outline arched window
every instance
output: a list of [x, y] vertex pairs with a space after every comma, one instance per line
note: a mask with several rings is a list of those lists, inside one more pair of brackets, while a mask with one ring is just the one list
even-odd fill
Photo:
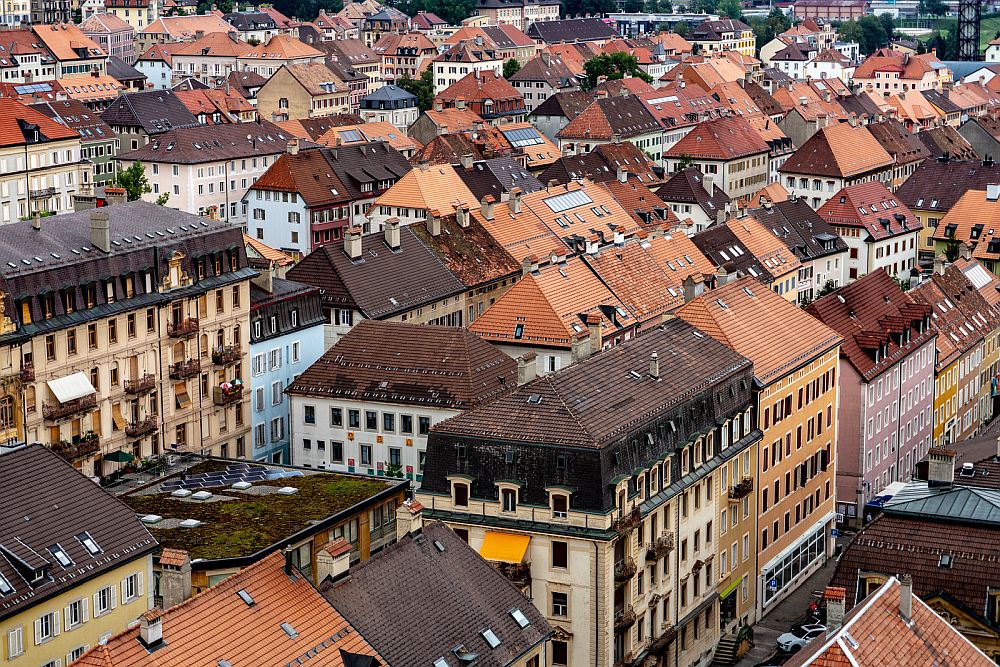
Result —
[[9, 396], [5, 396], [0, 399], [0, 429], [11, 429], [16, 428], [14, 404], [14, 399]]

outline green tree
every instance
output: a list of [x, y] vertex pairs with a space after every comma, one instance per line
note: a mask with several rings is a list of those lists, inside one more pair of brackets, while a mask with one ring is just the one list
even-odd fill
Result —
[[917, 42], [916, 54], [921, 55], [927, 53], [927, 48], [923, 41], [918, 39]]
[[687, 23], [683, 21], [679, 21], [681, 22], [676, 23], [673, 29], [673, 33], [674, 32], [684, 38], [688, 33], [690, 29]]
[[742, 3], [738, 0], [721, 0], [718, 5], [718, 13], [723, 16], [735, 19], [741, 19], [743, 15], [742, 10]]
[[618, 11], [615, 0], [565, 0], [562, 4], [563, 17], [573, 17], [586, 14], [597, 15], [601, 15]]
[[857, 22], [862, 34], [861, 33], [860, 47], [863, 54], [869, 55], [878, 49], [886, 45], [889, 37], [886, 32], [884, 24], [878, 17], [870, 16], [864, 16]]
[[[682, 171], [692, 166], [693, 160], [691, 156], [687, 154], [682, 154], [677, 165], [676, 170], [677, 172]], [[709, 193], [710, 196], [715, 193]]]
[[519, 71], [521, 67], [519, 62], [514, 58], [512, 58], [504, 63], [503, 70], [503, 77], [508, 80], [515, 74]]
[[156, 199], [155, 203], [160, 206], [165, 206], [169, 200], [170, 195], [168, 192], [164, 192]]
[[616, 80], [628, 77], [637, 77], [649, 83], [653, 83], [651, 77], [639, 67], [637, 58], [623, 51], [610, 54], [601, 54], [592, 58], [584, 63], [585, 78], [581, 85], [584, 90], [591, 90], [597, 86], [601, 77], [605, 77], [609, 80]]
[[643, 11], [643, 0], [625, 0], [624, 5], [624, 11], [629, 13], [633, 13]]
[[816, 297], [817, 299], [821, 297], [831, 293], [837, 289], [836, 284], [834, 280], [827, 280], [821, 289], [817, 292]]
[[886, 36], [886, 43], [890, 42], [895, 35], [895, 22], [891, 15], [887, 13], [878, 14], [878, 18], [882, 25]]
[[475, 0], [422, 0], [422, 10], [433, 13], [439, 16], [451, 25], [460, 25], [462, 20], [475, 14]]
[[141, 161], [136, 161], [126, 169], [117, 171], [114, 180], [117, 185], [125, 189], [128, 201], [134, 201], [140, 199], [142, 195], [151, 192], [151, 187], [145, 173], [144, 167]]
[[918, 7], [919, 15], [941, 16], [946, 15], [948, 11], [948, 5], [942, 0], [920, 0]]
[[846, 22], [842, 23], [838, 30], [839, 35], [843, 41], [860, 43], [863, 37], [863, 33], [860, 26], [857, 21], [852, 19]]
[[775, 36], [788, 30], [791, 26], [790, 20], [780, 9], [774, 8], [765, 19], [755, 18], [750, 20], [750, 25], [753, 29], [755, 34], [758, 54], [763, 46], [773, 40]]
[[415, 80], [405, 74], [397, 80], [396, 85], [417, 97], [418, 106], [421, 111], [432, 109], [434, 96], [433, 71], [429, 68], [423, 71], [420, 77]]

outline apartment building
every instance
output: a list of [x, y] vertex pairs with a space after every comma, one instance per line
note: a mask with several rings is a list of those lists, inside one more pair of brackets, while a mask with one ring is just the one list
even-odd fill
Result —
[[6, 129], [0, 137], [0, 224], [9, 224], [29, 217], [34, 213], [49, 215], [73, 210], [73, 197], [82, 183], [89, 182], [92, 177], [90, 165], [81, 159], [81, 136], [77, 131], [14, 99], [0, 99], [0, 124]]
[[745, 118], [734, 116], [710, 120], [700, 123], [663, 154], [669, 171], [674, 172], [687, 166], [696, 166], [704, 174], [709, 174], [730, 198], [749, 197], [769, 183], [770, 169], [770, 147]]
[[512, 25], [522, 31], [526, 31], [531, 24], [537, 21], [553, 21], [559, 19], [560, 13], [560, 4], [555, 0], [518, 0], [514, 2], [507, 2], [503, 0], [477, 0], [474, 12], [476, 16], [485, 17], [487, 24], [507, 24]]
[[105, 121], [119, 137], [121, 151], [135, 150], [147, 144], [150, 140], [178, 127], [199, 125], [198, 120], [172, 90], [150, 90], [121, 95], [101, 113], [101, 119]]
[[685, 38], [694, 46], [700, 48], [702, 53], [711, 54], [732, 51], [753, 58], [756, 54], [756, 39], [753, 28], [737, 19], [723, 18], [714, 20], [708, 20], [693, 28]]
[[684, 305], [677, 315], [723, 342], [753, 362], [756, 421], [764, 436], [755, 449], [757, 468], [752, 478], [757, 501], [757, 532], [751, 539], [756, 555], [756, 575], [753, 580], [757, 619], [801, 585], [832, 554], [833, 542], [830, 533], [835, 524], [835, 481], [837, 430], [838, 362], [842, 340], [840, 335], [771, 290], [764, 289], [749, 276], [716, 288]]
[[349, 113], [351, 89], [321, 61], [307, 64], [291, 64], [282, 66], [273, 73], [257, 93], [256, 107], [262, 118], [276, 122]]
[[[82, 32], [101, 47], [108, 56], [119, 58], [127, 64], [131, 65], [136, 59], [135, 41], [136, 29], [128, 22], [121, 19], [112, 10], [105, 13], [96, 14], [82, 23], [79, 27]], [[111, 0], [115, 2], [122, 2], [126, 0]]]
[[51, 25], [33, 25], [31, 31], [54, 59], [56, 78], [74, 74], [86, 74], [96, 71], [100, 74], [105, 74], [108, 54], [95, 42], [88, 37], [73, 23], [68, 18], [62, 22]]
[[80, 174], [81, 182], [85, 185], [92, 183], [96, 185], [106, 184], [114, 178], [114, 156], [118, 153], [119, 140], [114, 131], [94, 112], [79, 101], [67, 99], [32, 104], [31, 107], [52, 119], [79, 133], [81, 142], [80, 155], [81, 160], [89, 160], [92, 170], [86, 168], [86, 163], [81, 165]]
[[3, 664], [68, 665], [88, 650], [120, 632], [153, 607], [152, 582], [152, 555], [158, 543], [130, 509], [70, 466], [50, 449], [35, 444], [0, 456], [0, 486], [5, 500], [0, 515], [0, 549], [6, 558], [0, 560], [0, 634]]
[[136, 32], [145, 29], [160, 18], [161, 3], [156, 0], [105, 0], [105, 10], [116, 17], [132, 26]]
[[[277, 277], [275, 267], [260, 268], [261, 275], [251, 285], [250, 334], [251, 390], [253, 394], [253, 459], [275, 463], [291, 463], [291, 400], [285, 394], [286, 388], [321, 356], [324, 350], [323, 317], [319, 290], [314, 287]], [[231, 347], [213, 350], [213, 358], [235, 358], [241, 355], [241, 350]]]
[[[513, 391], [518, 379], [516, 362], [467, 330], [371, 320], [362, 320], [287, 388], [293, 423], [292, 459], [296, 465], [361, 474], [405, 478], [418, 487], [424, 476], [429, 432], [435, 424]], [[379, 367], [379, 383], [373, 384], [371, 372]], [[373, 340], [383, 342], [372, 347]]]
[[[87, 476], [104, 477], [119, 471], [121, 460], [139, 460], [171, 451], [199, 450], [243, 457], [247, 452], [249, 391], [243, 395], [243, 359], [212, 364], [209, 349], [230, 346], [248, 349], [249, 270], [239, 229], [140, 201], [9, 225], [3, 246], [9, 324], [0, 341], [7, 342], [21, 375], [25, 438], [57, 449]], [[75, 284], [67, 286], [66, 271], [72, 272]]]
[[237, 33], [211, 32], [206, 34], [199, 33], [196, 39], [184, 43], [172, 50], [171, 62], [173, 83], [189, 77], [211, 86], [215, 79], [226, 79], [231, 73], [243, 70], [238, 60], [253, 50], [249, 44], [239, 40]]
[[931, 307], [917, 302], [883, 271], [876, 271], [810, 304], [806, 311], [843, 336], [839, 372], [837, 499], [837, 511], [850, 526], [864, 526], [864, 507], [890, 483], [910, 480], [917, 462], [923, 460], [931, 446], [936, 332], [930, 327]]
[[[750, 475], [751, 455], [761, 435], [752, 423], [752, 367], [746, 359], [677, 318], [611, 351], [602, 352], [546, 377], [531, 379], [528, 358], [517, 391], [437, 425], [429, 437], [427, 466], [418, 498], [426, 518], [442, 520], [527, 593], [554, 629], [549, 665], [634, 663], [648, 659], [680, 664], [710, 662], [720, 631], [720, 507], [730, 507], [729, 469], [734, 463], [740, 477]], [[738, 562], [752, 561], [753, 534], [748, 530], [736, 537]], [[740, 597], [747, 601], [753, 586], [746, 581]]]
[[124, 168], [135, 162], [142, 162], [152, 191], [142, 196], [149, 201], [154, 201], [163, 194], [169, 195], [167, 205], [185, 212], [213, 217], [241, 226], [247, 223], [247, 206], [243, 199], [248, 189], [286, 149], [290, 137], [281, 129], [266, 120], [253, 123], [205, 125], [174, 129], [159, 135], [141, 148], [119, 154], [115, 160]]

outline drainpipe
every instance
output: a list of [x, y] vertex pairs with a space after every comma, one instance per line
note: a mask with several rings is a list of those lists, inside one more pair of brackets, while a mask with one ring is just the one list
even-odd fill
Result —
[[[599, 549], [597, 541], [594, 541], [595, 557], [594, 556], [595, 588], [595, 603], [594, 607], [595, 615], [595, 640], [601, 634], [597, 631], [599, 626], [599, 602], [600, 598], [599, 593]], [[595, 667], [599, 667], [600, 663], [599, 654], [595, 645], [594, 658], [595, 656]]]

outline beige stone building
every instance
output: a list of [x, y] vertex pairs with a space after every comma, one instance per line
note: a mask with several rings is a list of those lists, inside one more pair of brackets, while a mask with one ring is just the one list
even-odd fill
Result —
[[18, 389], [8, 391], [8, 435], [23, 441], [46, 443], [86, 475], [106, 477], [159, 454], [192, 450], [232, 457], [246, 456], [250, 426], [249, 391], [243, 391], [244, 357], [248, 346], [249, 280], [251, 276], [239, 228], [139, 201], [8, 226], [3, 251], [6, 320], [0, 342], [5, 344], [5, 361]]
[[256, 108], [263, 118], [276, 122], [325, 116], [350, 112], [350, 88], [342, 81], [322, 62], [286, 65], [277, 70], [258, 92]]

